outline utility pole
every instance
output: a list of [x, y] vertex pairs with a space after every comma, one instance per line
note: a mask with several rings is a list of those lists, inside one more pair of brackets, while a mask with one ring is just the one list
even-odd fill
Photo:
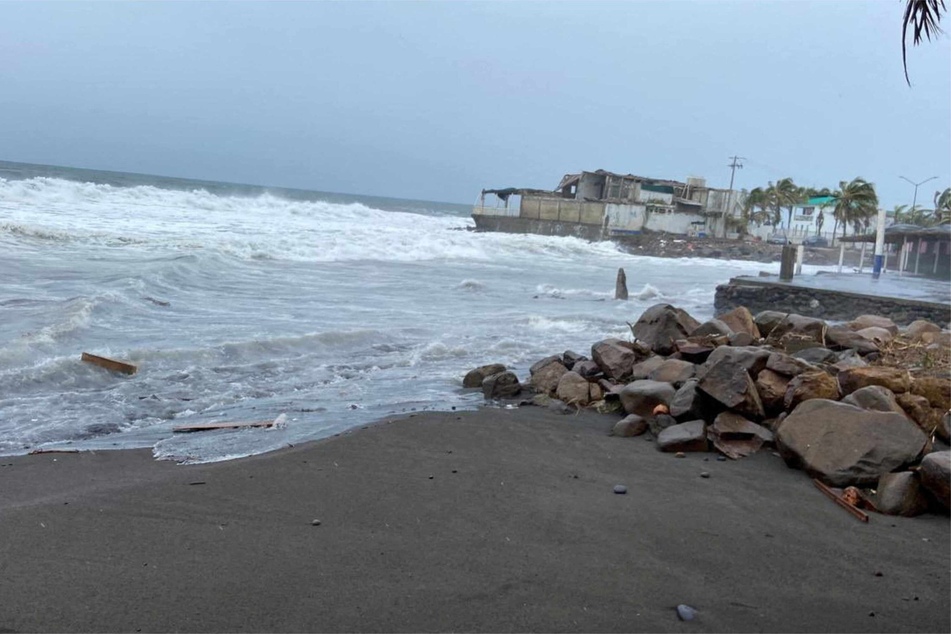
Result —
[[733, 192], [734, 180], [736, 169], [743, 169], [743, 164], [739, 162], [746, 159], [744, 157], [740, 157], [735, 155], [731, 157], [731, 164], [727, 166], [731, 168], [731, 177], [726, 207], [724, 210], [721, 220], [723, 235], [724, 239], [726, 236], [726, 217], [727, 211], [731, 211], [733, 206]]
[[898, 177], [912, 184], [915, 188], [912, 207], [910, 211], [914, 212], [916, 206], [917, 196], [918, 187], [923, 184], [935, 179], [939, 177], [935, 176], [916, 183], [903, 176]]

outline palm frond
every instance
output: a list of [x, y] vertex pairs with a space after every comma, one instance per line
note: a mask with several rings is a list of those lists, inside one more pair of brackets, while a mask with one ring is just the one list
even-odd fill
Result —
[[910, 81], [907, 66], [907, 38], [909, 25], [913, 26], [913, 45], [919, 45], [923, 35], [929, 41], [941, 31], [940, 22], [943, 14], [946, 10], [944, 0], [907, 0], [902, 25], [903, 34], [902, 41], [902, 57], [906, 82], [910, 87]]

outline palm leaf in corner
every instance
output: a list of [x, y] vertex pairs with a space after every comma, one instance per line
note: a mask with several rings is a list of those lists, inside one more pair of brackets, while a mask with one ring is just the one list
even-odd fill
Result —
[[947, 11], [944, 0], [907, 0], [903, 20], [902, 54], [905, 77], [909, 87], [910, 83], [907, 66], [907, 38], [909, 25], [913, 26], [913, 45], [919, 45], [923, 36], [929, 41], [935, 36], [942, 31], [939, 25], [943, 13]]

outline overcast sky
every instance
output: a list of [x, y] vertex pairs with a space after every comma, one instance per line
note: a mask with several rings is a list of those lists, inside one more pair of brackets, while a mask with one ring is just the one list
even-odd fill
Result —
[[355, 193], [472, 203], [482, 187], [554, 187], [564, 173], [598, 169], [675, 179], [702, 175], [712, 186], [728, 186], [730, 155], [748, 158], [736, 179], [737, 188], [751, 188], [788, 175], [801, 185], [832, 186], [859, 175], [875, 183], [884, 206], [910, 202], [915, 188], [899, 178], [939, 178], [920, 187], [918, 201], [929, 203], [936, 189], [951, 186], [951, 39], [945, 35], [908, 53], [912, 87], [905, 85], [901, 61], [902, 0], [682, 1], [654, 2], [486, 2], [86, 3], [0, 2], [0, 159]]

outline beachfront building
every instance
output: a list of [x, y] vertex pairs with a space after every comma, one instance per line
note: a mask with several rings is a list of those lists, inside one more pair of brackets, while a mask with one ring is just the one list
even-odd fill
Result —
[[[750, 235], [764, 239], [777, 233], [784, 235], [791, 241], [797, 243], [809, 236], [820, 235], [828, 239], [831, 245], [834, 240], [833, 232], [836, 228], [836, 223], [834, 215], [834, 208], [836, 200], [833, 196], [810, 197], [806, 202], [793, 206], [791, 222], [788, 208], [782, 208], [780, 216], [780, 223], [776, 226], [767, 223], [759, 224], [751, 223], [747, 230]], [[837, 228], [841, 235], [841, 225]]]
[[730, 220], [740, 216], [740, 192], [707, 187], [705, 179], [692, 177], [683, 182], [596, 170], [565, 175], [552, 191], [514, 188], [483, 190], [472, 212], [477, 228], [483, 230], [560, 235], [572, 235], [589, 239], [601, 239], [650, 231], [693, 236], [724, 235]]

